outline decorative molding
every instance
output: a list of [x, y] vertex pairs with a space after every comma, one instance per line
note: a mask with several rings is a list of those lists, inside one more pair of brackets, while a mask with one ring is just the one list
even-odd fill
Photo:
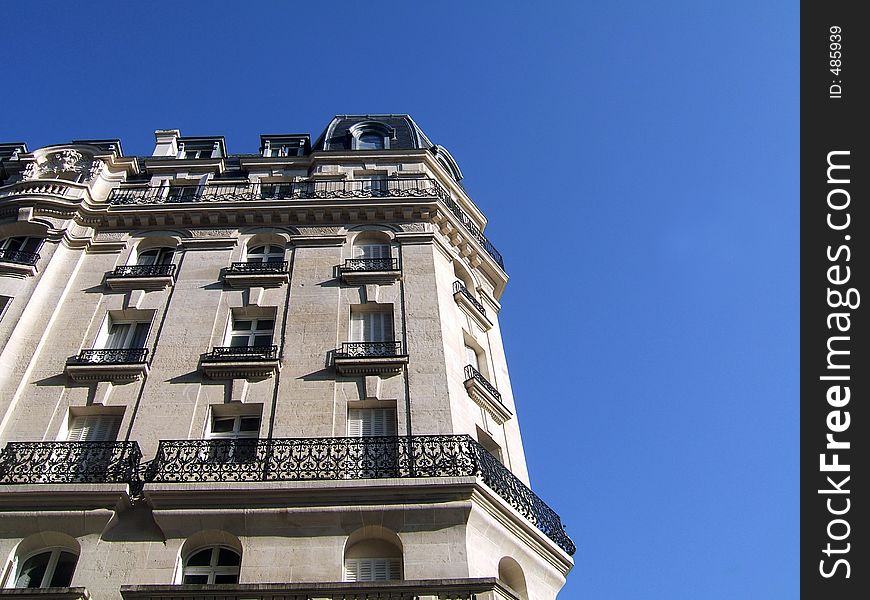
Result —
[[191, 230], [191, 237], [196, 239], [209, 238], [222, 238], [235, 237], [238, 229], [232, 228], [216, 228], [214, 229], [195, 229]]
[[94, 241], [99, 242], [105, 242], [118, 241], [125, 240], [128, 235], [126, 232], [107, 232], [103, 231], [97, 233], [94, 238]]
[[73, 173], [84, 176], [85, 181], [90, 181], [98, 177], [102, 170], [104, 165], [102, 160], [86, 156], [77, 150], [65, 149], [48, 154], [42, 162], [36, 161], [27, 164], [22, 175], [22, 180], [27, 181], [44, 178], [56, 178], [65, 173]]

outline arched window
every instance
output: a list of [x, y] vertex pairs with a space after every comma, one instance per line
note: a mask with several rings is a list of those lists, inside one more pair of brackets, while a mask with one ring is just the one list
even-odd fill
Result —
[[247, 250], [247, 262], [252, 263], [270, 263], [283, 262], [285, 253], [284, 247], [276, 244], [267, 244], [254, 246]]
[[383, 530], [382, 537], [362, 539], [353, 543], [354, 534], [349, 539], [349, 544], [345, 550], [344, 569], [344, 580], [349, 582], [360, 581], [387, 581], [403, 579], [403, 558], [399, 540], [395, 533]]
[[184, 562], [182, 584], [235, 584], [239, 582], [241, 556], [234, 550], [228, 547], [220, 546], [212, 546], [198, 549], [190, 554]]
[[77, 555], [63, 548], [42, 549], [24, 559], [16, 575], [15, 588], [32, 588], [69, 587], [78, 559]]

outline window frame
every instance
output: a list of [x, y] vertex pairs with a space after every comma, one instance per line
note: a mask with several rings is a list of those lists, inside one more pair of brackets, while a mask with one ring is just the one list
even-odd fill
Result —
[[[275, 325], [275, 316], [263, 317], [238, 317], [234, 314], [231, 314], [229, 323], [227, 329], [224, 345], [228, 347], [255, 347], [270, 346], [274, 345]], [[243, 332], [247, 332], [247, 344], [233, 344], [233, 338], [241, 337], [246, 334]], [[251, 329], [236, 329], [236, 323], [247, 321], [251, 322]], [[265, 336], [268, 331], [269, 339], [267, 343], [256, 343], [256, 338]], [[270, 321], [272, 324], [271, 328], [257, 328], [261, 321]]]
[[[286, 247], [275, 243], [255, 244], [245, 251], [245, 260], [250, 263], [253, 262], [265, 263], [270, 262], [283, 262], [286, 255]], [[264, 249], [262, 253], [253, 253], [260, 248]]]
[[[186, 584], [185, 579], [189, 576], [198, 576], [207, 575], [207, 580], [206, 585], [215, 584], [215, 580], [218, 575], [235, 575], [235, 584], [239, 584], [242, 554], [235, 549], [229, 546], [217, 544], [197, 548], [187, 554], [182, 563], [181, 583]], [[220, 550], [227, 550], [238, 556], [238, 564], [234, 565], [218, 565], [220, 557]], [[191, 558], [207, 550], [211, 550], [209, 565], [197, 565], [191, 566], [188, 564]]]
[[[391, 307], [377, 310], [351, 310], [350, 316], [349, 341], [356, 343], [374, 343], [395, 342], [395, 330], [394, 315]], [[375, 322], [375, 316], [381, 317], [380, 323]], [[375, 330], [380, 333], [374, 335]], [[371, 323], [365, 323], [371, 319]], [[369, 335], [365, 335], [368, 329]]]
[[[397, 436], [398, 432], [397, 410], [395, 406], [389, 407], [348, 408], [347, 421], [347, 436], [355, 438]], [[370, 417], [367, 423], [366, 416]]]
[[[362, 558], [345, 558], [343, 566], [344, 574], [343, 578], [345, 582], [386, 581], [399, 581], [403, 580], [403, 558], [364, 557]], [[365, 563], [370, 563], [370, 568], [371, 578], [360, 578], [361, 568]], [[376, 577], [377, 570], [377, 566], [382, 566], [385, 573], [385, 578], [380, 578]], [[356, 573], [352, 574], [348, 564], [354, 564], [357, 568]]]
[[[44, 589], [52, 587], [69, 587], [74, 576], [79, 557], [79, 554], [70, 550], [70, 548], [62, 546], [52, 546], [40, 548], [26, 555], [18, 560], [14, 574], [12, 589]], [[50, 554], [44, 573], [38, 586], [18, 586], [19, 579], [23, 574], [24, 568], [28, 561], [45, 554]], [[56, 574], [57, 566], [60, 561], [61, 555], [65, 553], [71, 555], [75, 560], [69, 582], [65, 585], [51, 585]]]

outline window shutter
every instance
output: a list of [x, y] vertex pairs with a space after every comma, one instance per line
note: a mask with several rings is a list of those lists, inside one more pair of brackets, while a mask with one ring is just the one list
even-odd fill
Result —
[[68, 441], [112, 441], [116, 439], [120, 425], [121, 416], [115, 415], [88, 415], [74, 418], [68, 434]]
[[476, 352], [472, 347], [465, 345], [467, 364], [471, 365], [479, 371], [478, 357]]
[[366, 409], [350, 409], [348, 412], [348, 436], [353, 437], [384, 436], [389, 436], [396, 435], [396, 410], [392, 408], [370, 408]]

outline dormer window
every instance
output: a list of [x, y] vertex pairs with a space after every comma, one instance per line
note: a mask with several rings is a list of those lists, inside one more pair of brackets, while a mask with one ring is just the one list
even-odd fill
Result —
[[388, 127], [381, 122], [369, 122], [359, 123], [350, 128], [348, 132], [353, 150], [372, 150], [389, 149], [391, 146], [391, 140], [395, 139], [395, 129]]
[[203, 159], [212, 157], [213, 149], [192, 149], [190, 150], [184, 150], [182, 158], [189, 159]]
[[357, 143], [357, 149], [365, 150], [374, 149], [385, 149], [385, 139], [383, 135], [375, 132], [366, 132], [359, 136]]

